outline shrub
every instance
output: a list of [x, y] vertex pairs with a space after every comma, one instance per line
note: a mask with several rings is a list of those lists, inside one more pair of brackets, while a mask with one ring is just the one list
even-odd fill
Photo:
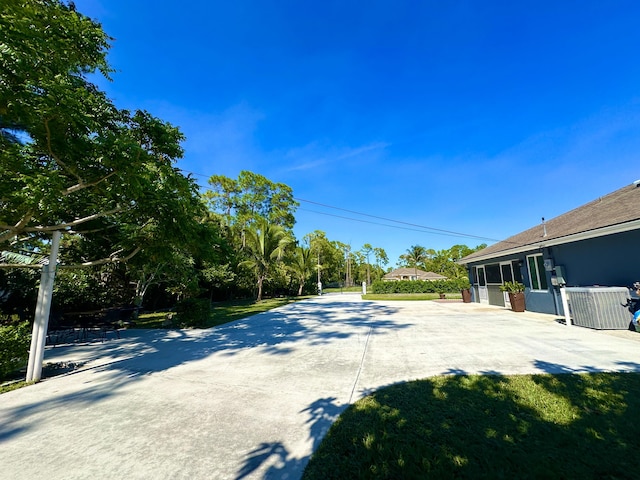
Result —
[[194, 327], [197, 328], [202, 328], [206, 327], [209, 315], [211, 311], [211, 304], [208, 299], [188, 298], [177, 302], [175, 308], [176, 316], [175, 321], [178, 326], [182, 328]]
[[0, 325], [0, 379], [4, 379], [17, 370], [25, 366], [28, 361], [29, 350], [31, 338], [30, 325], [28, 321], [5, 325]]
[[371, 289], [371, 293], [378, 294], [389, 294], [400, 293], [404, 294], [411, 293], [449, 293], [458, 292], [465, 287], [462, 285], [468, 285], [468, 279], [448, 279], [446, 280], [422, 281], [418, 280], [388, 281], [379, 281], [373, 282]]
[[525, 287], [522, 283], [518, 282], [505, 282], [504, 284], [500, 286], [500, 291], [504, 292], [515, 293], [521, 293], [525, 291]]

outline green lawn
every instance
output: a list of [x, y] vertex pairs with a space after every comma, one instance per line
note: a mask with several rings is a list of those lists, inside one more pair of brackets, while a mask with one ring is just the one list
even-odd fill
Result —
[[[205, 328], [209, 328], [253, 315], [309, 297], [291, 297], [264, 299], [260, 302], [250, 299], [233, 300], [214, 304], [207, 320], [205, 323]], [[135, 328], [163, 328], [167, 315], [166, 311], [159, 313], [154, 313], [142, 314], [136, 321]]]
[[[440, 298], [438, 293], [419, 293], [415, 294], [369, 294], [361, 296], [365, 300], [399, 300], [404, 301], [409, 300], [435, 300]], [[458, 292], [454, 293], [446, 293], [446, 299], [455, 299], [462, 300], [462, 295]]]
[[427, 478], [512, 479], [553, 478], [600, 479], [609, 478], [624, 479], [639, 478], [640, 412], [640, 373], [596, 373], [576, 375], [462, 376], [437, 377], [387, 387], [353, 404], [336, 421], [312, 457], [304, 473], [303, 480], [350, 479], [423, 479]]

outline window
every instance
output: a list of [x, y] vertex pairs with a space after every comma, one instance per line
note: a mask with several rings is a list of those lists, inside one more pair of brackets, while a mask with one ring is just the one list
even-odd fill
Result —
[[546, 276], [544, 265], [543, 256], [540, 254], [527, 256], [527, 260], [530, 283], [532, 290], [548, 290], [548, 286]]
[[486, 281], [484, 267], [478, 267], [477, 270], [478, 282], [479, 286], [484, 286], [486, 285]]
[[501, 284], [502, 280], [500, 266], [499, 264], [489, 264], [485, 266], [486, 279], [488, 284]]
[[520, 262], [521, 261], [516, 260], [512, 261], [512, 269], [514, 276], [514, 281], [521, 283], [522, 283], [521, 266]]
[[502, 273], [502, 278], [503, 282], [513, 282], [513, 279], [514, 281], [512, 267], [511, 263], [506, 263], [500, 265]]

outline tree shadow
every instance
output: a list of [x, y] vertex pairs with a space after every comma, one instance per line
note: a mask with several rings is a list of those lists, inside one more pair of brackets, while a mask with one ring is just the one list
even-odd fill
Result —
[[[451, 375], [386, 386], [346, 409], [309, 461], [304, 478], [314, 479], [373, 478], [583, 478], [638, 478], [637, 443], [640, 427], [635, 419], [640, 408], [640, 376], [636, 373], [567, 373], [572, 369], [559, 365], [544, 364], [548, 369], [563, 374], [515, 375]], [[640, 365], [632, 365], [637, 372]]]
[[[255, 449], [246, 454], [246, 460], [234, 480], [242, 480], [265, 465], [263, 479], [299, 478], [308, 462], [310, 455], [296, 457], [279, 441], [262, 443]], [[307, 413], [309, 417], [306, 423], [309, 427], [309, 436], [313, 446], [312, 450], [316, 449], [333, 423], [345, 409], [347, 405], [340, 405], [335, 397], [328, 397], [316, 400], [299, 413]]]
[[80, 375], [91, 372], [97, 375], [96, 379], [74, 386], [78, 391], [66, 394], [53, 394], [47, 399], [28, 395], [29, 400], [14, 407], [0, 410], [0, 438], [6, 439], [33, 427], [29, 420], [30, 416], [63, 406], [67, 408], [100, 401], [110, 396], [118, 395], [122, 388], [146, 376], [213, 356], [231, 356], [250, 350], [256, 350], [265, 355], [286, 356], [293, 352], [297, 343], [304, 342], [313, 346], [321, 346], [372, 330], [374, 335], [382, 335], [393, 329], [407, 328], [409, 324], [395, 321], [388, 317], [398, 309], [369, 302], [351, 301], [326, 301], [319, 302], [302, 301], [210, 329], [202, 330], [128, 330], [122, 332], [121, 339], [89, 344], [48, 347], [47, 354], [62, 363], [66, 358], [85, 365], [78, 369], [71, 369], [62, 376]]

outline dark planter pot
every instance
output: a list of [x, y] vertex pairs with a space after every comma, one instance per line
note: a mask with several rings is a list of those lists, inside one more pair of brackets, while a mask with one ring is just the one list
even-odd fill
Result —
[[462, 298], [464, 303], [471, 303], [472, 299], [471, 298], [471, 293], [470, 289], [463, 289], [461, 290]]
[[511, 309], [515, 312], [525, 312], [525, 297], [524, 292], [516, 292], [518, 293], [509, 292], [509, 298], [511, 305]]
[[442, 299], [446, 299], [446, 294], [444, 293], [439, 293], [439, 298]]

